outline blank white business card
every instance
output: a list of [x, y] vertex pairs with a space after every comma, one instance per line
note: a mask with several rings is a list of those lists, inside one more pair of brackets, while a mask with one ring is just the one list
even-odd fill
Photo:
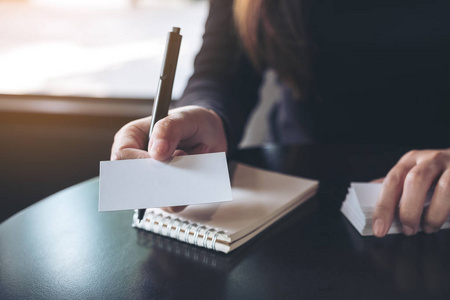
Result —
[[175, 157], [168, 161], [162, 162], [152, 159], [144, 159], [109, 161], [100, 161], [99, 211], [108, 211], [149, 208], [223, 202], [232, 200], [230, 180], [225, 152], [204, 154], [180, 156]]

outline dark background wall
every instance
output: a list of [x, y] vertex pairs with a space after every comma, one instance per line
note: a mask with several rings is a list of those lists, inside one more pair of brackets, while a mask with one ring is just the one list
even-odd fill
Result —
[[22, 112], [0, 112], [0, 222], [26, 207], [41, 199], [67, 187], [98, 175], [100, 160], [109, 160], [110, 150], [115, 132], [128, 122], [136, 118], [135, 116], [115, 116], [81, 115]]

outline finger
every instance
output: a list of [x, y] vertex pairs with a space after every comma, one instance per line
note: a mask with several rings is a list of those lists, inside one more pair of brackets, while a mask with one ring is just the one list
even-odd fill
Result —
[[384, 179], [384, 177], [380, 178], [378, 178], [371, 181], [369, 182], [372, 183], [383, 183]]
[[400, 204], [399, 214], [400, 220], [403, 226], [403, 231], [405, 235], [413, 235], [418, 231], [425, 201], [428, 192], [432, 185], [434, 180], [442, 173], [443, 167], [439, 161], [434, 160], [430, 161], [424, 161], [418, 164], [409, 171], [406, 177], [403, 189], [403, 193]]
[[140, 119], [129, 123], [121, 128], [116, 134], [114, 138], [114, 142], [112, 146], [111, 153], [111, 160], [115, 154], [123, 149], [130, 148], [146, 150], [146, 145], [148, 138], [148, 133], [150, 126], [150, 122], [151, 118], [147, 117], [147, 118]]
[[446, 170], [441, 176], [435, 188], [429, 208], [425, 215], [424, 220], [424, 231], [427, 233], [432, 233], [438, 231], [442, 226], [448, 218], [450, 214], [450, 170]]
[[196, 118], [191, 118], [189, 113], [185, 112], [175, 112], [157, 122], [154, 127], [149, 145], [149, 152], [152, 157], [158, 160], [165, 160], [170, 158], [179, 145], [182, 140], [192, 136], [198, 131], [198, 124]]
[[210, 151], [210, 147], [205, 144], [199, 144], [189, 150], [189, 153], [192, 154], [202, 154], [209, 153]]
[[210, 147], [205, 144], [199, 144], [191, 148], [183, 150], [179, 149], [175, 150], [174, 154], [171, 156], [179, 156], [186, 155], [191, 154], [189, 155], [198, 154], [202, 154], [209, 153], [210, 151]]
[[160, 208], [163, 210], [169, 213], [177, 213], [182, 211], [188, 206], [174, 206], [170, 207], [166, 207]]
[[397, 209], [403, 189], [403, 183], [407, 173], [415, 165], [415, 161], [413, 158], [407, 159], [402, 158], [397, 165], [390, 170], [383, 182], [382, 189], [379, 198], [375, 207], [375, 211], [373, 217], [373, 222], [372, 227], [374, 235], [378, 237], [382, 237], [386, 235], [392, 223], [396, 209]]
[[179, 149], [177, 150], [173, 153], [174, 158], [176, 156], [181, 156], [188, 155], [188, 153], [182, 150]]
[[130, 148], [126, 148], [119, 151], [118, 151], [111, 156], [111, 160], [118, 160], [135, 159], [139, 159], [150, 158], [150, 154], [147, 151], [143, 150]]

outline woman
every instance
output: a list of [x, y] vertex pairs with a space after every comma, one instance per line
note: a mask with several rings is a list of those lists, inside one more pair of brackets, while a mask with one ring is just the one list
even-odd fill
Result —
[[[262, 73], [270, 68], [275, 70], [283, 87], [283, 98], [274, 108], [270, 117], [270, 138], [276, 143], [392, 143], [430, 149], [407, 152], [385, 177], [382, 192], [374, 215], [373, 232], [378, 237], [385, 236], [392, 222], [395, 211], [401, 201], [399, 213], [405, 235], [415, 235], [422, 220], [425, 233], [438, 231], [450, 213], [450, 117], [450, 55], [450, 22], [448, 18], [450, 4], [440, 3], [425, 4], [414, 0], [394, 5], [389, 1], [378, 1], [374, 5], [361, 1], [237, 0], [211, 0], [210, 11], [206, 25], [203, 46], [195, 61], [195, 71], [180, 102], [180, 107], [170, 111], [169, 116], [157, 123], [148, 146], [147, 141], [150, 118], [139, 119], [126, 125], [116, 134], [111, 159], [123, 159], [152, 157], [161, 160], [183, 153], [191, 154], [233, 150], [239, 142], [247, 117], [257, 102]], [[428, 191], [435, 183], [435, 189], [430, 207], [422, 217], [424, 200]]]

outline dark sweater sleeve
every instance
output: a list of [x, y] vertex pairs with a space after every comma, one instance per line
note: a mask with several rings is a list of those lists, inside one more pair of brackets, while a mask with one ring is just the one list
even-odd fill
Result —
[[248, 116], [258, 100], [258, 92], [261, 81], [261, 74], [255, 70], [240, 44], [234, 25], [232, 10], [233, 0], [211, 0], [209, 13], [206, 23], [202, 46], [194, 62], [194, 71], [177, 106], [197, 105], [214, 110], [223, 120], [228, 142], [228, 150], [233, 151], [241, 139]]

